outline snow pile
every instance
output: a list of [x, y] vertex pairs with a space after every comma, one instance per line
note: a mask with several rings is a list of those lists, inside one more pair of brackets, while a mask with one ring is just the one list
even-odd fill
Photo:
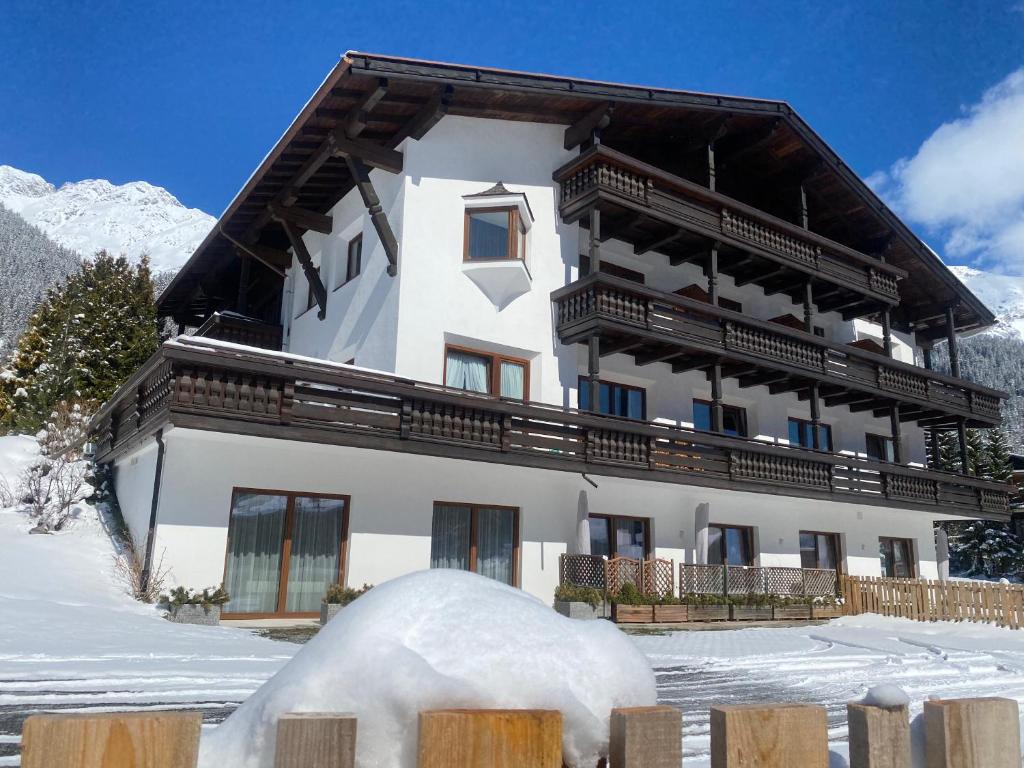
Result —
[[39, 445], [34, 437], [23, 435], [16, 435], [12, 436], [0, 436], [0, 489], [5, 485], [13, 491], [17, 486], [19, 480], [23, 473], [39, 456]]
[[350, 605], [302, 649], [295, 658], [203, 741], [200, 762], [201, 768], [272, 768], [277, 719], [287, 712], [354, 712], [358, 717], [357, 765], [415, 768], [417, 719], [421, 710], [458, 707], [556, 709], [562, 711], [564, 756], [568, 765], [593, 766], [606, 748], [611, 707], [654, 705], [656, 698], [654, 674], [631, 640], [608, 622], [567, 620], [530, 595], [481, 576], [455, 570], [433, 570], [411, 574], [380, 585]]
[[893, 708], [903, 706], [909, 706], [910, 702], [910, 698], [903, 689], [896, 685], [888, 684], [883, 684], [874, 686], [868, 690], [861, 702], [864, 705], [873, 707], [888, 708]]

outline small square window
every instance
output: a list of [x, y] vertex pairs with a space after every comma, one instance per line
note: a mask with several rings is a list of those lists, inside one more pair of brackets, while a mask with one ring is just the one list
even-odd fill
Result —
[[526, 231], [521, 221], [517, 208], [497, 208], [466, 210], [464, 254], [464, 261], [516, 259], [526, 259]]

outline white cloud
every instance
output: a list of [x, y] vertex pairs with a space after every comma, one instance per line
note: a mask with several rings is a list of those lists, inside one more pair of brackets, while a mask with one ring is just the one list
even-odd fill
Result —
[[1024, 274], [1024, 68], [1020, 68], [984, 93], [979, 102], [964, 108], [962, 116], [942, 125], [923, 143], [912, 157], [899, 159], [889, 170], [872, 173], [865, 181], [893, 205], [902, 216], [923, 226], [929, 234], [941, 239], [947, 259], [956, 262], [970, 262], [980, 267], [1009, 273]]

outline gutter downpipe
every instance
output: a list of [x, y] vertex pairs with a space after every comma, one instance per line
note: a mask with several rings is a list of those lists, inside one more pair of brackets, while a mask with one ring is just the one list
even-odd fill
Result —
[[141, 585], [143, 590], [148, 588], [151, 576], [153, 553], [155, 546], [155, 536], [157, 513], [162, 476], [163, 465], [165, 450], [165, 443], [163, 437], [163, 429], [159, 429], [155, 435], [158, 448], [149, 522], [143, 571], [141, 575]]

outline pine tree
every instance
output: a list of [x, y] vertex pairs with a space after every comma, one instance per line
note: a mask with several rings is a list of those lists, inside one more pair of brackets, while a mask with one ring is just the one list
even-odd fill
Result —
[[990, 465], [985, 440], [980, 429], [969, 429], [967, 433], [967, 450], [968, 472], [978, 477], [987, 477], [990, 473]]
[[945, 430], [938, 433], [939, 437], [939, 465], [942, 470], [950, 472], [959, 472], [961, 465], [961, 459], [959, 451], [958, 439], [955, 433], [949, 430]]
[[125, 257], [116, 257], [100, 252], [93, 261], [83, 263], [82, 269], [48, 292], [46, 298], [31, 317], [8, 370], [0, 375], [0, 388], [6, 392], [0, 399], [0, 408], [7, 400], [6, 413], [0, 409], [0, 419], [16, 429], [35, 432], [43, 424], [58, 403], [65, 402], [97, 403], [105, 400], [156, 350], [157, 340], [153, 286], [147, 260], [134, 267]]
[[1001, 482], [1011, 482], [1013, 469], [1010, 457], [1011, 453], [1008, 437], [1003, 430], [998, 428], [987, 431], [986, 447], [988, 456], [989, 472], [992, 479]]

